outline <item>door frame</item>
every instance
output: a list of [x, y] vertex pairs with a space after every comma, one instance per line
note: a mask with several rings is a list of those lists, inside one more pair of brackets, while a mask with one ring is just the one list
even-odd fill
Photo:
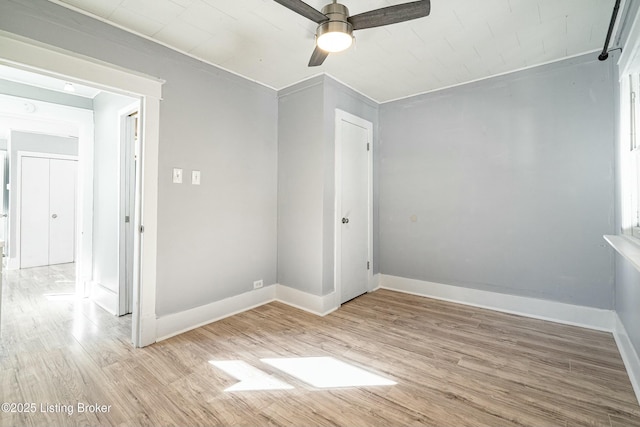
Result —
[[340, 307], [342, 303], [341, 300], [342, 280], [341, 276], [342, 260], [342, 227], [340, 226], [342, 207], [342, 150], [343, 140], [341, 130], [341, 123], [345, 121], [365, 129], [367, 132], [367, 138], [370, 149], [367, 151], [368, 173], [368, 210], [368, 239], [367, 246], [368, 258], [371, 264], [368, 271], [367, 284], [367, 292], [371, 291], [373, 280], [373, 124], [367, 120], [349, 113], [340, 109], [335, 109], [335, 178], [334, 235], [334, 277], [335, 307]]
[[[8, 161], [9, 163], [9, 151], [7, 146], [6, 150], [0, 150], [0, 171], [3, 171], [0, 175], [0, 192], [3, 192], [0, 196], [0, 228], [4, 228], [1, 232], [2, 236], [4, 236], [0, 241], [4, 241], [4, 246], [0, 250], [0, 264], [4, 263], [4, 258], [8, 256], [5, 249], [7, 245], [7, 236], [9, 232], [8, 227], [8, 210], [5, 212], [4, 206], [9, 204], [8, 191], [5, 191], [8, 181], [7, 176], [9, 172]], [[1, 222], [4, 221], [4, 224]]]
[[140, 159], [141, 177], [141, 191], [138, 228], [139, 246], [135, 249], [133, 306], [132, 321], [132, 340], [135, 347], [142, 347], [155, 343], [157, 337], [156, 316], [157, 248], [158, 178], [158, 164], [160, 109], [163, 80], [152, 77], [66, 50], [4, 31], [0, 31], [0, 44], [2, 48], [0, 55], [0, 64], [106, 90], [113, 92], [140, 98], [141, 142], [142, 146]]
[[[22, 158], [28, 157], [65, 160], [76, 161], [78, 165], [76, 172], [76, 186], [79, 181], [80, 165], [78, 156], [39, 152], [22, 151], [18, 151], [16, 161], [16, 171], [17, 175], [16, 190], [16, 238], [15, 242], [16, 256], [16, 263], [21, 269], [21, 225], [22, 203]], [[76, 191], [75, 198], [76, 205], [75, 210], [76, 217], [75, 226], [76, 237], [81, 231], [81, 222], [77, 220], [81, 214], [81, 209], [78, 197], [78, 191]], [[77, 246], [78, 239], [74, 238], [75, 255], [77, 256], [79, 249]]]

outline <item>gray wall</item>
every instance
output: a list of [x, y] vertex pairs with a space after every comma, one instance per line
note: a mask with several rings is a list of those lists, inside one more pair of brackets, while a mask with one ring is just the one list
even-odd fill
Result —
[[15, 244], [17, 235], [16, 222], [18, 196], [17, 193], [17, 168], [18, 152], [21, 151], [76, 156], [78, 155], [78, 139], [74, 137], [65, 137], [17, 131], [11, 131], [9, 141], [9, 155], [10, 159], [9, 163], [10, 167], [9, 183], [11, 188], [9, 192], [10, 201], [9, 202], [10, 209], [9, 216], [10, 220], [9, 241], [9, 255], [13, 260], [17, 255]]
[[324, 139], [323, 107], [324, 97], [324, 80], [321, 76], [283, 90], [279, 92], [278, 140], [278, 282], [283, 285], [316, 295], [323, 295], [323, 221]]
[[323, 75], [279, 91], [278, 204], [278, 283], [317, 295], [327, 295], [334, 291], [335, 180], [335, 113], [336, 107], [372, 122], [375, 130], [378, 120], [378, 108], [377, 104], [329, 77]]
[[[177, 312], [251, 290], [253, 280], [263, 279], [266, 286], [276, 282], [277, 99], [274, 91], [146, 40], [56, 5], [46, 0], [13, 0], [0, 2], [0, 29], [160, 78], [165, 80], [160, 116], [157, 301], [156, 313], [160, 315]], [[172, 167], [183, 167], [186, 179], [194, 169], [202, 172], [202, 186], [171, 184]]]
[[[603, 242], [602, 235], [613, 232], [614, 202], [613, 172], [614, 155], [613, 70], [610, 63], [599, 63], [593, 54], [508, 75], [382, 105], [380, 112], [379, 176], [380, 182], [380, 272], [386, 274], [472, 288], [602, 308], [613, 308], [613, 262], [610, 250]], [[418, 216], [416, 223], [409, 220], [412, 215]]]
[[136, 101], [128, 97], [102, 92], [94, 98], [94, 156], [93, 251], [93, 281], [113, 291], [118, 293], [119, 275], [119, 237], [120, 229], [119, 225], [120, 205], [120, 138], [120, 122], [119, 111]]

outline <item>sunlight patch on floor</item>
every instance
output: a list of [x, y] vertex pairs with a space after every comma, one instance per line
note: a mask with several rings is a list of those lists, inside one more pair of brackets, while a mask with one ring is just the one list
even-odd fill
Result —
[[271, 390], [280, 390], [293, 389], [292, 386], [269, 375], [243, 361], [235, 360], [230, 361], [209, 361], [209, 363], [225, 372], [240, 381], [231, 387], [224, 390], [226, 391], [248, 391]]
[[355, 387], [370, 386], [388, 386], [397, 384], [398, 383], [385, 378], [331, 357], [302, 357], [298, 358], [278, 358], [260, 359], [264, 362], [317, 388]]
[[77, 297], [75, 293], [52, 293], [50, 294], [43, 294], [43, 295], [47, 300], [52, 301], [73, 301], [77, 299]]
[[[398, 384], [393, 381], [336, 359], [332, 357], [297, 357], [293, 358], [265, 358], [260, 361], [318, 389], [349, 387], [388, 386]], [[212, 360], [208, 362], [240, 381], [224, 391], [286, 390], [294, 387], [255, 367], [243, 361], [238, 360], [222, 361]]]

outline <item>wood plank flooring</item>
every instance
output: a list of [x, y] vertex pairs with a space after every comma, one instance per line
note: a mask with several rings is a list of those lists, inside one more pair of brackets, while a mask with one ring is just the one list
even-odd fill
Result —
[[[0, 412], [0, 426], [96, 425], [203, 426], [561, 426], [640, 426], [640, 409], [611, 334], [489, 311], [387, 291], [378, 291], [353, 300], [323, 319], [280, 303], [272, 303], [139, 350], [129, 345], [130, 319], [113, 317], [88, 301], [49, 295], [73, 292], [73, 265], [4, 272], [0, 362], [0, 402], [36, 403], [35, 413]], [[397, 385], [319, 389], [262, 362], [262, 358], [329, 356], [396, 382]], [[289, 390], [227, 392], [239, 380], [208, 363], [212, 361], [240, 360], [294, 387]], [[78, 403], [110, 406], [107, 412], [78, 411]]]

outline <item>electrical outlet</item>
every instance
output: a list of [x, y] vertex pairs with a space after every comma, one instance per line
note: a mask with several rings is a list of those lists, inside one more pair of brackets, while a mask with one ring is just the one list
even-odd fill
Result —
[[254, 289], [258, 289], [263, 287], [263, 280], [253, 281], [253, 287]]

